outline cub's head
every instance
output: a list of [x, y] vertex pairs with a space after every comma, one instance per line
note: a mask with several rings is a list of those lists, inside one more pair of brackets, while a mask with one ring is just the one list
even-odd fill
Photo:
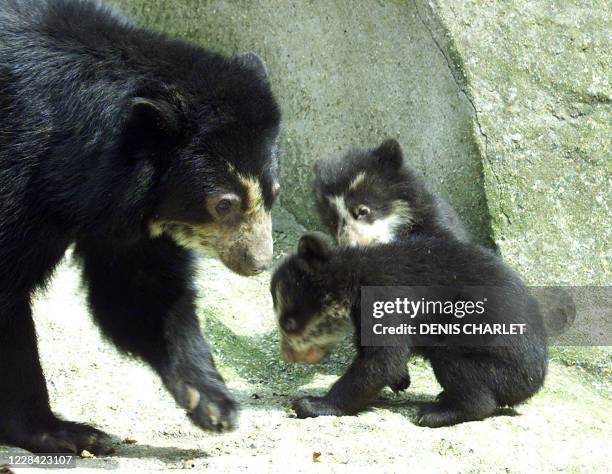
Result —
[[158, 178], [152, 214], [148, 222], [149, 233], [153, 238], [166, 234], [182, 246], [209, 251], [220, 258], [228, 268], [242, 275], [252, 275], [261, 272], [270, 264], [272, 257], [271, 208], [279, 192], [279, 157], [276, 143], [279, 130], [280, 112], [271, 92], [264, 63], [253, 53], [246, 53], [232, 59], [201, 53], [195, 48], [186, 51], [192, 56], [185, 58], [186, 69], [173, 72], [164, 83], [152, 82], [140, 88], [131, 100], [131, 110], [127, 119], [128, 137], [124, 144], [132, 154], [147, 154], [146, 159], [155, 161]]
[[320, 236], [308, 234], [299, 240], [297, 253], [283, 261], [272, 277], [271, 290], [275, 311], [281, 335], [281, 350], [283, 358], [287, 361], [302, 362], [313, 364], [318, 362], [328, 354], [351, 326], [348, 303], [328, 283], [334, 279], [329, 263], [332, 256], [332, 250]]
[[386, 243], [396, 240], [401, 229], [409, 227], [418, 219], [419, 199], [419, 182], [404, 165], [401, 146], [395, 139], [388, 139], [377, 148], [370, 150], [354, 150], [342, 157], [330, 160], [320, 160], [315, 165], [315, 181], [314, 186], [317, 209], [322, 222], [337, 239], [341, 245], [369, 245], [377, 243]]

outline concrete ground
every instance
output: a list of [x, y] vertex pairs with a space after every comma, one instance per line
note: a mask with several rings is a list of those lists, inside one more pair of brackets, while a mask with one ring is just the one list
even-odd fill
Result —
[[[386, 390], [372, 409], [357, 416], [298, 420], [288, 409], [291, 399], [299, 394], [322, 394], [350, 361], [350, 350], [342, 350], [323, 365], [311, 367], [286, 364], [280, 360], [268, 285], [269, 274], [250, 279], [232, 275], [215, 261], [202, 260], [199, 282], [202, 289], [199, 307], [203, 328], [213, 344], [220, 369], [242, 406], [240, 425], [236, 432], [218, 435], [203, 432], [192, 426], [149, 368], [120, 354], [102, 338], [87, 313], [78, 269], [68, 258], [58, 270], [50, 289], [36, 298], [35, 313], [39, 340], [54, 411], [69, 419], [92, 423], [117, 437], [117, 453], [110, 457], [78, 460], [79, 472], [111, 469], [129, 473], [171, 469], [212, 470], [218, 472], [249, 470], [282, 472], [341, 472], [350, 471], [395, 472], [610, 472], [612, 393], [609, 378], [575, 367], [567, 367], [562, 352], [554, 350], [548, 380], [543, 390], [527, 404], [484, 421], [437, 429], [419, 428], [414, 423], [416, 410], [420, 402], [432, 400], [439, 390], [430, 368], [421, 360], [410, 361], [412, 385], [406, 394], [396, 395]], [[290, 217], [282, 213], [277, 218], [276, 242], [281, 253], [291, 247], [300, 229], [290, 224]], [[0, 459], [22, 451], [0, 446]], [[120, 443], [127, 438], [133, 438], [134, 444]]]

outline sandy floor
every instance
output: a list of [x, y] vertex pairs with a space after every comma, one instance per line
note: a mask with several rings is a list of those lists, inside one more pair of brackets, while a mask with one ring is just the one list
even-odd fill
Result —
[[[386, 391], [374, 408], [355, 417], [296, 420], [286, 407], [297, 393], [321, 393], [341, 371], [350, 356], [349, 351], [336, 355], [326, 364], [316, 367], [290, 366], [279, 360], [266, 274], [251, 280], [228, 274], [218, 263], [203, 261], [206, 271], [201, 280], [203, 290], [200, 305], [203, 326], [213, 343], [221, 369], [243, 407], [238, 431], [220, 436], [202, 432], [191, 425], [151, 371], [141, 363], [122, 357], [102, 338], [88, 316], [81, 290], [78, 269], [66, 262], [60, 268], [49, 291], [36, 299], [35, 312], [41, 350], [54, 409], [66, 418], [91, 423], [116, 436], [118, 441], [131, 436], [137, 444], [118, 444], [114, 457], [78, 460], [79, 469], [117, 469], [123, 472], [174, 469], [212, 469], [216, 472], [254, 469], [266, 471], [301, 472], [389, 471], [438, 472], [603, 472], [610, 470], [611, 434], [609, 385], [553, 362], [545, 389], [514, 415], [506, 413], [488, 420], [433, 430], [413, 425], [417, 404], [432, 399], [439, 392], [432, 374], [423, 361], [411, 361], [412, 386], [407, 393], [398, 396]], [[0, 459], [19, 450], [0, 447]], [[312, 453], [321, 453], [315, 464]]]

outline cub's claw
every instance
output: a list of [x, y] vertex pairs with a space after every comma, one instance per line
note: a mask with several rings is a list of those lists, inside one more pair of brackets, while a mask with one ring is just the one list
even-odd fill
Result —
[[322, 416], [341, 416], [347, 414], [332, 404], [324, 397], [315, 397], [309, 396], [294, 401], [292, 407], [299, 419]]

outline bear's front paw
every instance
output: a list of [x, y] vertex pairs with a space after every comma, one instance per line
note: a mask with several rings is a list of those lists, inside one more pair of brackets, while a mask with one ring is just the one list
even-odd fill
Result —
[[210, 431], [221, 432], [233, 430], [237, 424], [239, 410], [238, 405], [231, 396], [225, 387], [220, 384], [207, 385], [199, 389], [188, 383], [181, 382], [173, 391], [177, 402], [186, 410], [189, 417], [197, 426]]
[[309, 396], [294, 401], [292, 407], [298, 418], [305, 418], [323, 416], [339, 416], [347, 414], [333, 405], [324, 397], [315, 397]]
[[6, 425], [9, 429], [5, 431], [4, 441], [35, 453], [66, 453], [79, 454], [86, 450], [92, 454], [100, 456], [114, 453], [113, 441], [109, 435], [88, 425], [61, 420], [52, 415], [44, 421], [28, 422], [18, 419], [1, 421], [9, 421]]

